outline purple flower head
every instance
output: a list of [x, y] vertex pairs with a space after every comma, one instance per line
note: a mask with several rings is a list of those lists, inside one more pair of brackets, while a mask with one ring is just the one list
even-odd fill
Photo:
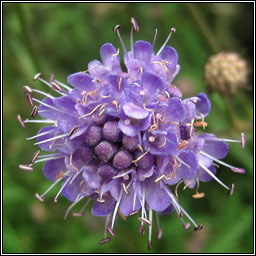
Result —
[[[204, 121], [211, 109], [211, 104], [206, 94], [200, 93], [194, 97], [183, 99], [181, 92], [172, 82], [179, 71], [178, 55], [175, 49], [167, 45], [174, 28], [161, 48], [155, 53], [155, 37], [152, 44], [141, 40], [133, 43], [133, 32], [139, 30], [137, 22], [132, 17], [131, 46], [128, 52], [120, 34], [118, 24], [114, 29], [120, 39], [124, 54], [125, 71], [121, 67], [120, 50], [109, 43], [104, 44], [100, 50], [101, 61], [94, 60], [88, 64], [88, 71], [75, 73], [68, 76], [67, 84], [59, 82], [51, 75], [49, 82], [43, 80], [41, 72], [33, 78], [42, 82], [53, 90], [52, 94], [25, 86], [29, 103], [34, 107], [30, 119], [23, 120], [19, 114], [18, 119], [22, 127], [31, 123], [40, 123], [45, 126], [35, 135], [27, 139], [37, 141], [33, 144], [39, 146], [41, 150], [37, 150], [29, 164], [20, 164], [20, 170], [33, 171], [35, 163], [44, 162], [43, 172], [46, 178], [53, 183], [44, 193], [35, 195], [42, 202], [54, 186], [61, 187], [54, 199], [56, 203], [61, 194], [72, 202], [65, 215], [66, 219], [73, 206], [82, 201], [86, 201], [80, 212], [72, 214], [75, 216], [82, 216], [85, 207], [92, 202], [92, 214], [106, 218], [105, 238], [98, 243], [102, 244], [111, 240], [107, 233], [114, 237], [114, 228], [118, 212], [124, 216], [138, 215], [140, 231], [143, 235], [147, 224], [149, 228], [149, 249], [152, 245], [151, 237], [152, 233], [153, 210], [158, 215], [176, 212], [184, 227], [188, 229], [190, 221], [198, 231], [203, 225], [198, 225], [181, 206], [174, 188], [182, 183], [189, 188], [196, 188], [195, 198], [200, 198], [204, 194], [198, 192], [199, 182], [208, 182], [213, 179], [226, 189], [229, 195], [233, 192], [234, 185], [226, 186], [216, 175], [216, 165], [223, 165], [238, 173], [245, 173], [244, 169], [232, 166], [220, 160], [228, 154], [228, 142], [240, 142], [244, 149], [246, 140], [243, 132], [240, 140], [220, 139], [213, 134], [205, 133], [197, 134], [196, 128], [201, 127], [205, 129], [208, 124]], [[159, 239], [162, 231], [157, 220]], [[37, 120], [36, 115], [40, 116]]]

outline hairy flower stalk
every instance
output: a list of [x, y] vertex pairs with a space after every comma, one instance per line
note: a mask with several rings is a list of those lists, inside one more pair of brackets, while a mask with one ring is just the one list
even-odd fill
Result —
[[[88, 64], [88, 71], [68, 75], [67, 84], [60, 83], [52, 74], [48, 83], [40, 73], [34, 76], [34, 81], [39, 80], [53, 90], [53, 95], [24, 85], [29, 104], [33, 107], [31, 119], [23, 120], [19, 114], [18, 119], [22, 127], [31, 123], [41, 123], [45, 126], [38, 133], [26, 140], [35, 140], [34, 144], [40, 147], [33, 156], [30, 164], [21, 164], [19, 169], [32, 172], [36, 163], [44, 162], [43, 172], [46, 178], [54, 183], [44, 193], [35, 195], [42, 202], [54, 186], [61, 187], [54, 199], [56, 203], [61, 194], [72, 202], [65, 215], [65, 219], [74, 206], [84, 201], [81, 211], [72, 214], [75, 216], [82, 216], [86, 206], [92, 203], [92, 215], [106, 217], [104, 238], [98, 244], [109, 242], [115, 235], [114, 228], [118, 214], [122, 217], [137, 215], [139, 231], [143, 236], [148, 225], [148, 248], [152, 249], [152, 234], [154, 230], [153, 210], [156, 216], [157, 236], [159, 240], [162, 235], [159, 219], [160, 214], [168, 214], [175, 211], [185, 230], [192, 224], [195, 231], [203, 228], [202, 224], [198, 225], [182, 206], [178, 200], [177, 189], [181, 183], [196, 191], [192, 198], [201, 198], [205, 194], [198, 192], [200, 182], [207, 182], [213, 179], [226, 189], [229, 195], [233, 193], [234, 184], [226, 185], [216, 175], [216, 166], [223, 165], [238, 173], [244, 173], [244, 169], [232, 166], [220, 160], [228, 154], [228, 142], [239, 142], [244, 149], [246, 138], [242, 132], [240, 140], [232, 140], [217, 137], [213, 134], [196, 132], [197, 127], [207, 128], [205, 120], [211, 109], [211, 104], [206, 94], [200, 93], [194, 97], [183, 99], [181, 91], [171, 83], [180, 70], [176, 49], [166, 45], [175, 29], [171, 29], [170, 35], [156, 54], [150, 42], [142, 41], [133, 42], [133, 33], [139, 31], [139, 26], [133, 17], [130, 42], [131, 50], [127, 50], [120, 33], [118, 24], [114, 29], [120, 39], [124, 54], [124, 60], [127, 70], [123, 71], [120, 64], [120, 51], [108, 42], [99, 49], [102, 61], [94, 60]], [[154, 46], [157, 32], [153, 40]], [[46, 154], [40, 153], [47, 150]]]

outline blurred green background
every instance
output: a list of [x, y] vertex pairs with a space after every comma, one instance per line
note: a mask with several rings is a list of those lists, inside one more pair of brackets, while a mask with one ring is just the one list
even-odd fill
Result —
[[[66, 210], [70, 203], [63, 197], [56, 205], [52, 201], [58, 189], [51, 191], [43, 204], [34, 197], [35, 192], [42, 193], [50, 184], [43, 176], [41, 163], [37, 165], [33, 173], [21, 172], [18, 167], [19, 163], [28, 163], [36, 149], [26, 138], [35, 135], [40, 126], [35, 124], [27, 125], [27, 129], [22, 129], [17, 121], [16, 115], [20, 113], [24, 118], [30, 115], [31, 109], [28, 104], [22, 86], [26, 84], [48, 91], [46, 87], [39, 82], [31, 81], [35, 73], [42, 72], [48, 77], [53, 72], [58, 80], [65, 82], [67, 76], [71, 73], [87, 69], [87, 63], [93, 59], [99, 59], [99, 49], [103, 43], [110, 42], [120, 48], [117, 35], [112, 32], [113, 25], [121, 24], [121, 33], [126, 44], [129, 45], [130, 17], [135, 17], [140, 27], [140, 32], [135, 34], [135, 40], [143, 39], [152, 42], [156, 26], [159, 31], [155, 49], [159, 49], [173, 26], [177, 29], [169, 43], [178, 50], [181, 70], [174, 83], [182, 89], [184, 96], [189, 97], [201, 92], [207, 92], [212, 102], [212, 112], [206, 119], [208, 123], [207, 132], [214, 133], [221, 137], [239, 139], [241, 130], [247, 134], [247, 147], [242, 150], [238, 142], [230, 145], [230, 152], [225, 161], [229, 163], [246, 169], [246, 174], [237, 174], [224, 167], [218, 168], [218, 177], [229, 186], [233, 181], [236, 185], [233, 196], [227, 197], [224, 189], [214, 181], [207, 183], [201, 183], [200, 190], [207, 195], [201, 199], [192, 199], [193, 190], [179, 188], [179, 201], [197, 222], [204, 224], [204, 230], [194, 233], [192, 228], [185, 230], [175, 214], [161, 217], [163, 236], [161, 240], [156, 239], [156, 225], [153, 226], [153, 253], [248, 253], [253, 251], [253, 139], [252, 135], [253, 101], [253, 3], [211, 3], [207, 4], [167, 3], [48, 3], [29, 3], [25, 4], [3, 3], [3, 10], [3, 100], [4, 123], [3, 138], [3, 193], [3, 251], [7, 253], [147, 253], [147, 234], [143, 238], [139, 233], [139, 223], [136, 217], [130, 217], [125, 221], [120, 218], [116, 224], [116, 235], [110, 243], [99, 246], [98, 241], [103, 238], [104, 220], [91, 215], [89, 207], [86, 211], [85, 217], [63, 219]], [[231, 117], [227, 103], [218, 92], [208, 92], [204, 79], [204, 66], [209, 56], [224, 50], [238, 52], [248, 63], [250, 74], [247, 86], [232, 97], [235, 116]]]

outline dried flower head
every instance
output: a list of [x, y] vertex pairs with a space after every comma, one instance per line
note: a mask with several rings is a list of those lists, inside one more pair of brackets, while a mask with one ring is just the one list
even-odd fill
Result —
[[[241, 140], [231, 140], [217, 137], [207, 133], [197, 134], [196, 127], [207, 127], [205, 120], [211, 109], [210, 101], [205, 93], [200, 93], [194, 97], [183, 99], [180, 90], [171, 83], [180, 70], [177, 51], [166, 44], [175, 29], [173, 28], [163, 45], [155, 54], [154, 49], [156, 33], [152, 44], [142, 40], [133, 43], [133, 31], [140, 31], [137, 22], [132, 17], [131, 44], [129, 52], [121, 37], [118, 24], [114, 29], [120, 39], [124, 54], [124, 60], [127, 70], [123, 71], [120, 64], [120, 51], [108, 42], [99, 49], [102, 61], [94, 60], [88, 64], [88, 71], [68, 75], [67, 84], [59, 82], [52, 74], [48, 83], [39, 72], [33, 80], [39, 80], [52, 89], [57, 96], [24, 86], [30, 105], [34, 106], [30, 119], [23, 120], [18, 114], [20, 125], [25, 128], [25, 124], [38, 123], [46, 125], [38, 133], [26, 140], [37, 140], [34, 144], [40, 147], [33, 156], [30, 164], [18, 166], [25, 171], [33, 171], [35, 163], [45, 162], [43, 169], [44, 176], [53, 183], [44, 193], [35, 195], [40, 201], [44, 201], [47, 194], [55, 186], [61, 187], [54, 199], [56, 203], [61, 193], [72, 202], [64, 217], [66, 218], [74, 205], [86, 200], [80, 212], [73, 213], [73, 216], [82, 216], [86, 206], [92, 203], [92, 215], [106, 217], [105, 238], [98, 243], [103, 244], [112, 240], [106, 235], [115, 236], [114, 228], [118, 212], [122, 217], [138, 215], [141, 235], [145, 233], [145, 225], [149, 227], [148, 249], [152, 248], [152, 232], [153, 210], [156, 214], [158, 230], [157, 237], [161, 239], [162, 231], [157, 216], [175, 211], [186, 230], [192, 224], [195, 230], [202, 230], [202, 224], [198, 225], [180, 204], [177, 194], [177, 187], [182, 183], [187, 187], [196, 190], [194, 198], [202, 198], [204, 193], [198, 192], [199, 182], [207, 182], [214, 179], [231, 194], [235, 185], [227, 186], [216, 177], [216, 164], [223, 165], [238, 173], [243, 173], [244, 169], [234, 167], [220, 160], [228, 154], [228, 142], [238, 142], [245, 147], [245, 135], [241, 134]], [[37, 114], [42, 119], [34, 119]], [[42, 150], [50, 153], [41, 154]], [[38, 99], [41, 95], [45, 99]]]
[[248, 69], [246, 61], [241, 58], [237, 53], [231, 52], [222, 52], [210, 57], [205, 67], [205, 78], [208, 85], [212, 90], [222, 92], [228, 91], [230, 93], [234, 93], [238, 90], [246, 86], [248, 75]]

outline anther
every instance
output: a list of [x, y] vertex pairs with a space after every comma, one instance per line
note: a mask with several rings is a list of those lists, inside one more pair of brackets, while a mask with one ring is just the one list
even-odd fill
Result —
[[184, 229], [188, 229], [190, 227], [190, 223], [188, 222], [189, 223], [184, 223], [183, 226]]
[[158, 183], [159, 182], [166, 177], [165, 176], [163, 173], [161, 176], [160, 176], [156, 179], [155, 179], [154, 183]]
[[113, 29], [114, 32], [118, 32], [116, 31], [120, 29], [120, 25], [118, 23]]
[[38, 111], [38, 106], [34, 106], [34, 107], [31, 113], [31, 118], [33, 118], [37, 115]]
[[134, 17], [131, 17], [131, 20], [130, 20], [134, 30], [137, 32], [139, 32], [139, 27]]
[[171, 31], [168, 36], [166, 40], [160, 49], [157, 53], [156, 55], [162, 54], [160, 53], [162, 52], [164, 48], [167, 44], [172, 34], [172, 33], [176, 32], [176, 29], [175, 28], [171, 28]]
[[29, 86], [25, 85], [23, 88], [27, 93], [32, 94], [33, 92], [33, 91]]
[[75, 133], [77, 132], [79, 128], [76, 126], [74, 126], [70, 131], [68, 135], [70, 137]]
[[164, 142], [159, 146], [157, 147], [161, 148], [165, 146], [167, 142], [166, 136], [164, 136]]
[[241, 168], [234, 167], [230, 169], [233, 170], [231, 171], [238, 173], [243, 173], [241, 174], [245, 173], [245, 169]]
[[56, 83], [53, 81], [49, 83], [51, 84], [51, 85], [53, 89], [54, 89], [60, 92], [64, 92], [63, 91], [62, 87], [61, 87]]
[[112, 231], [114, 230], [110, 228], [112, 227], [108, 227], [107, 230], [108, 231], [110, 235], [114, 237], [115, 235], [114, 231]]
[[80, 217], [84, 216], [84, 214], [79, 212], [80, 213], [73, 213], [72, 216], [75, 217]]
[[151, 250], [152, 248], [152, 241], [148, 241], [148, 250]]
[[171, 28], [171, 32], [174, 33], [176, 32], [176, 28], [172, 27], [174, 28]]
[[32, 97], [30, 93], [27, 93], [27, 99], [30, 105], [30, 106], [34, 106], [34, 103]]
[[140, 211], [136, 210], [131, 212], [130, 211], [129, 216], [133, 216], [139, 213], [139, 212]]
[[246, 137], [244, 133], [241, 133], [241, 147], [244, 148], [245, 148], [246, 144]]
[[235, 184], [233, 182], [230, 189], [227, 193], [227, 195], [230, 196], [233, 194]]
[[182, 142], [178, 144], [177, 149], [179, 150], [185, 147], [188, 143], [188, 141], [187, 140], [183, 140]]
[[149, 220], [143, 217], [139, 217], [138, 220], [142, 222], [151, 226], [152, 224]]
[[162, 229], [160, 229], [162, 228], [158, 229], [157, 236], [158, 239], [160, 240], [162, 236]]
[[196, 123], [195, 121], [193, 125], [196, 127], [203, 127], [205, 130], [205, 126], [206, 128], [208, 124], [206, 123], [208, 122], [202, 121], [197, 121]]
[[180, 220], [183, 216], [183, 213], [184, 212], [180, 211], [178, 217]]
[[107, 243], [111, 241], [111, 239], [112, 238], [109, 237], [105, 238], [101, 240], [98, 242], [100, 246], [101, 245]]
[[192, 195], [193, 198], [195, 199], [199, 199], [204, 197], [205, 195], [202, 191], [201, 193], [197, 193]]
[[41, 201], [42, 202], [46, 201], [45, 200], [45, 198], [41, 196], [37, 193], [35, 193], [35, 197]]
[[125, 183], [121, 183], [122, 188], [126, 195], [129, 195], [130, 194], [129, 191], [128, 191], [126, 186]]
[[104, 202], [105, 204], [105, 200], [101, 198], [97, 198], [96, 201], [103, 204]]
[[198, 226], [194, 228], [194, 231], [202, 230], [203, 228], [203, 224], [199, 224]]
[[22, 116], [18, 114], [17, 117], [17, 118], [19, 122], [22, 127], [22, 128], [26, 128], [26, 127], [21, 117]]
[[35, 162], [39, 155], [41, 151], [39, 150], [37, 150], [34, 154], [32, 160], [31, 159], [31, 164], [33, 164]]
[[42, 76], [42, 73], [39, 73], [35, 75], [33, 79], [35, 81]]
[[30, 172], [34, 170], [33, 167], [32, 167], [29, 165], [20, 164], [19, 167], [21, 170], [26, 171], [30, 171]]
[[144, 225], [141, 225], [140, 228], [140, 232], [143, 237], [145, 233], [145, 229]]

